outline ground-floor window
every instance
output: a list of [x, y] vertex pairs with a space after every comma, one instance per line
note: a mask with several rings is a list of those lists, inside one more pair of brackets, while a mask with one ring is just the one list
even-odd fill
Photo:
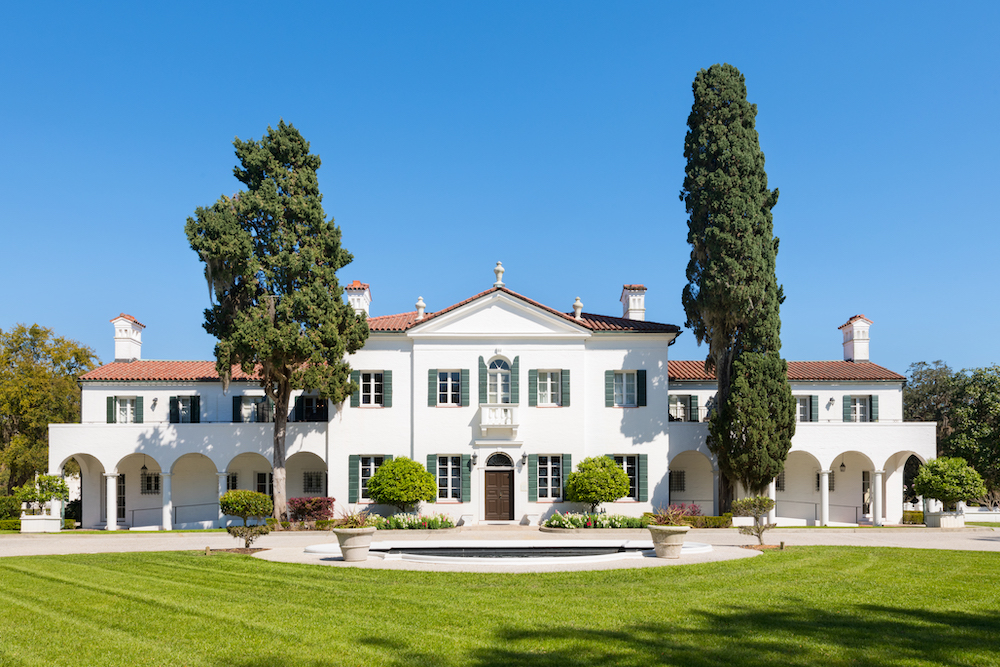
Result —
[[684, 470], [669, 470], [669, 492], [686, 492], [686, 475]]
[[322, 494], [324, 491], [324, 473], [320, 471], [305, 471], [303, 474], [303, 494]]
[[[833, 492], [835, 489], [835, 481], [834, 483], [835, 476], [834, 471], [831, 470], [828, 475], [828, 491]], [[820, 491], [821, 487], [821, 473], [817, 472], [816, 475], [816, 492]]]
[[117, 507], [117, 520], [124, 520], [126, 515], [125, 494], [125, 475], [120, 473], [117, 477], [116, 491], [117, 495], [116, 501]]
[[370, 501], [371, 499], [368, 494], [368, 482], [377, 470], [383, 464], [385, 456], [360, 456], [360, 498], [364, 501]]
[[227, 491], [235, 490], [239, 488], [238, 481], [238, 472], [231, 472], [227, 474]]
[[140, 472], [140, 491], [141, 495], [159, 495], [161, 492], [161, 477], [159, 473]]
[[783, 470], [775, 479], [775, 487], [776, 491], [780, 492], [784, 492], [786, 488], [786, 482], [785, 471]]
[[273, 496], [273, 473], [257, 472], [259, 473], [255, 473], [256, 481], [256, 491], [259, 493], [263, 493], [270, 496]]
[[563, 472], [561, 455], [538, 455], [537, 494], [539, 499], [561, 500]]
[[638, 500], [638, 457], [633, 455], [615, 455], [614, 459], [618, 465], [622, 467], [629, 479], [629, 491], [626, 498], [634, 500]]
[[462, 501], [462, 479], [461, 456], [437, 455], [437, 470], [438, 498], [458, 501]]

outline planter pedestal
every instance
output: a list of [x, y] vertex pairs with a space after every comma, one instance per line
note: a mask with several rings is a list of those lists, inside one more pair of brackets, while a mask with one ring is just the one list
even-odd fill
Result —
[[680, 558], [682, 548], [684, 539], [687, 533], [690, 529], [690, 526], [647, 525], [651, 534], [657, 558], [669, 558], [676, 559]]
[[22, 515], [20, 519], [20, 533], [56, 533], [60, 532], [63, 522], [59, 515]]
[[963, 528], [965, 525], [965, 515], [961, 512], [956, 511], [952, 512], [924, 512], [924, 524], [928, 527], [953, 528]]
[[373, 526], [363, 528], [335, 528], [331, 530], [337, 537], [344, 562], [358, 562], [367, 560], [368, 555], [373, 535], [377, 529]]

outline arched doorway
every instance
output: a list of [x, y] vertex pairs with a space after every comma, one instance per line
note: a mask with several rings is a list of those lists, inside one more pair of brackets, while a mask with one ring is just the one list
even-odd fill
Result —
[[496, 452], [488, 457], [485, 470], [484, 495], [485, 499], [484, 520], [489, 521], [512, 521], [514, 517], [513, 488], [514, 468], [512, 459], [508, 455], [501, 452]]

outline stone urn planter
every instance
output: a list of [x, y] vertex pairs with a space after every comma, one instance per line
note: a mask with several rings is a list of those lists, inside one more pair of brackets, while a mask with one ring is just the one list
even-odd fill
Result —
[[680, 558], [682, 548], [685, 537], [691, 526], [682, 525], [661, 525], [651, 524], [647, 526], [651, 534], [654, 546], [655, 553], [658, 558], [667, 558], [676, 559]]
[[924, 512], [924, 523], [926, 527], [951, 528], [961, 528], [965, 527], [965, 516], [963, 512], [959, 511], [942, 511], [938, 512]]
[[377, 529], [373, 527], [364, 527], [362, 528], [333, 528], [332, 532], [336, 535], [344, 561], [351, 562], [358, 562], [367, 560], [372, 538]]

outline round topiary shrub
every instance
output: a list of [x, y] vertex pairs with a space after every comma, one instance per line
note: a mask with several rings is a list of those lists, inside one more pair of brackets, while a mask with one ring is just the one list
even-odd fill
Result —
[[[243, 526], [227, 526], [227, 530], [232, 536], [245, 541], [245, 548], [249, 548], [252, 542], [259, 536], [268, 534], [270, 530], [269, 525], [260, 522], [271, 515], [273, 509], [273, 501], [268, 495], [250, 490], [231, 490], [219, 498], [220, 508], [224, 514], [243, 518]], [[249, 518], [257, 519], [258, 524], [250, 526], [246, 523]]]
[[436, 498], [437, 488], [435, 477], [420, 464], [406, 457], [401, 457], [383, 463], [368, 481], [368, 495], [375, 503], [395, 506], [405, 512], [421, 501], [433, 502]]
[[596, 512], [598, 506], [605, 502], [611, 502], [627, 495], [629, 491], [629, 477], [611, 457], [599, 456], [584, 459], [577, 466], [577, 471], [569, 474], [566, 481], [566, 497], [568, 501], [585, 503], [591, 506], [591, 512]]
[[978, 472], [967, 464], [965, 459], [958, 457], [952, 458], [940, 457], [930, 460], [921, 467], [914, 480], [914, 489], [919, 495], [941, 501], [946, 510], [952, 510], [958, 501], [966, 501], [979, 498], [986, 495], [986, 489], [982, 478]]

